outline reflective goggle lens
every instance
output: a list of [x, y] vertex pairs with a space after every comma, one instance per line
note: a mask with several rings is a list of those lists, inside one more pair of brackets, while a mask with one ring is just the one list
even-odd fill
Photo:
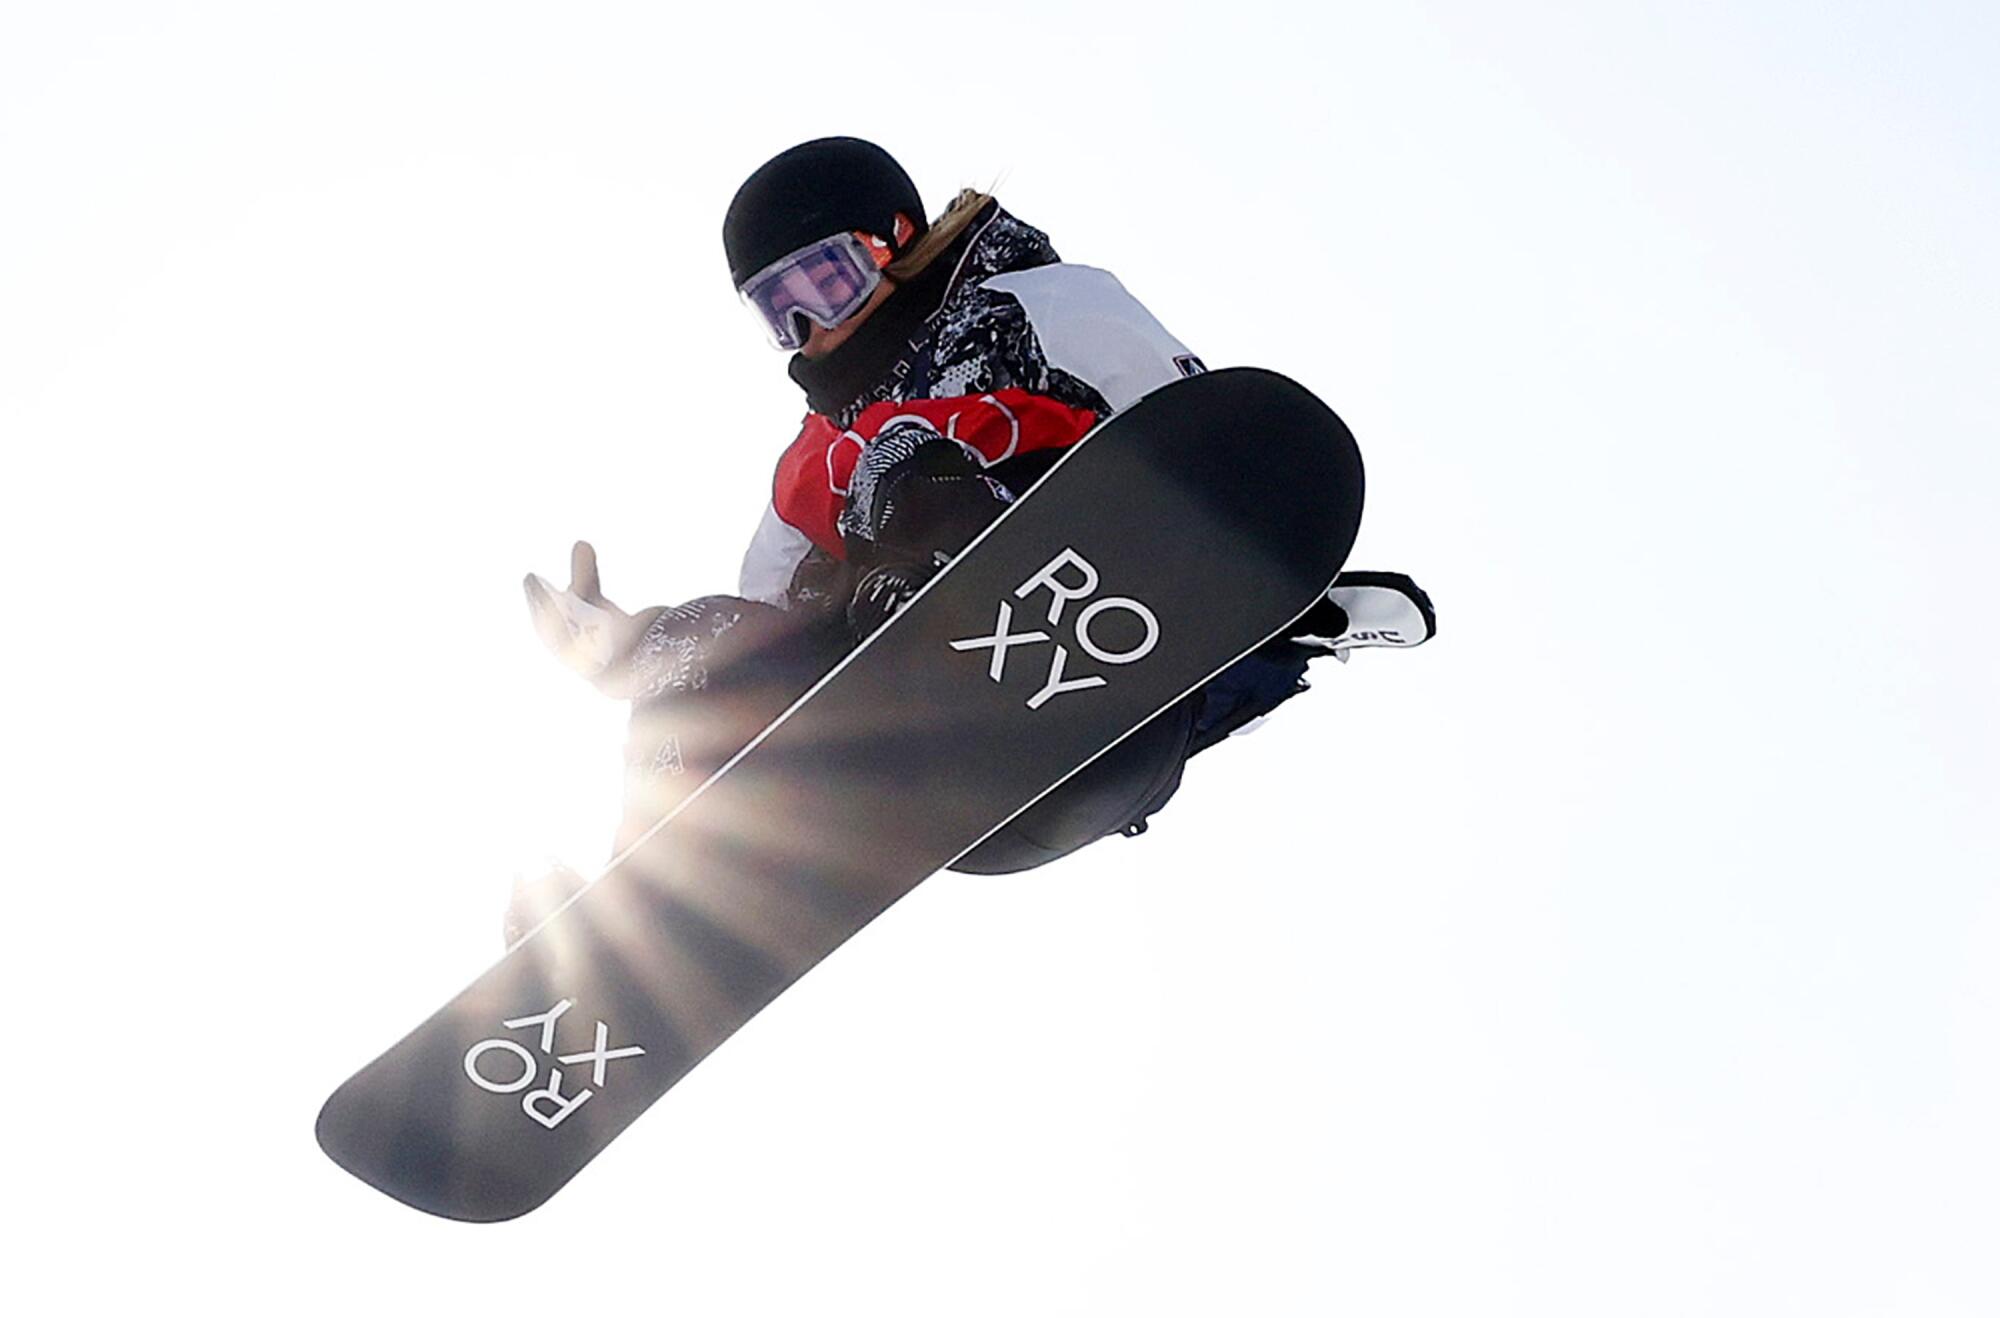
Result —
[[883, 279], [876, 260], [858, 236], [846, 233], [818, 241], [783, 257], [745, 281], [739, 292], [744, 302], [756, 313], [776, 348], [793, 351], [804, 345], [796, 317], [803, 316], [828, 329], [834, 328], [865, 304]]

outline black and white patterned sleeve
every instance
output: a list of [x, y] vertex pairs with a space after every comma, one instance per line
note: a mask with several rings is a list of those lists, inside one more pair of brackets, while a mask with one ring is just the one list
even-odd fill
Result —
[[979, 287], [979, 294], [1011, 303], [1011, 309], [997, 318], [995, 334], [1001, 358], [1047, 381], [1046, 389], [1024, 379], [1021, 386], [1062, 398], [1061, 389], [1085, 390], [1099, 399], [1101, 416], [1123, 409], [1153, 389], [1204, 370], [1203, 363], [1108, 272], [1082, 265], [1056, 264], [994, 276]]
[[989, 284], [969, 291], [944, 315], [936, 332], [935, 367], [929, 390], [932, 397], [956, 397], [1019, 388], [1107, 416], [1113, 410], [1103, 395], [1086, 380], [1050, 362], [1028, 310], [1017, 296]]

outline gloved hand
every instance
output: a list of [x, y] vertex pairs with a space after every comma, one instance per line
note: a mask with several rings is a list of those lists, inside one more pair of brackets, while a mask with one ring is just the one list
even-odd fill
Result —
[[964, 445], [941, 434], [920, 418], [903, 418], [889, 424], [864, 449], [854, 470], [839, 527], [850, 560], [863, 567], [898, 559], [928, 561], [936, 550], [955, 555], [1013, 501], [1012, 492], [985, 472], [978, 458]]
[[857, 641], [864, 640], [903, 608], [915, 595], [950, 559], [940, 550], [927, 562], [915, 559], [902, 559], [881, 563], [869, 569], [859, 579], [848, 604], [847, 619], [850, 634]]
[[558, 591], [533, 572], [523, 582], [534, 626], [547, 647], [568, 666], [609, 695], [623, 696], [630, 683], [629, 669], [632, 656], [651, 623], [666, 611], [658, 606], [630, 615], [602, 594], [594, 549], [588, 542], [579, 541], [573, 546], [570, 585]]

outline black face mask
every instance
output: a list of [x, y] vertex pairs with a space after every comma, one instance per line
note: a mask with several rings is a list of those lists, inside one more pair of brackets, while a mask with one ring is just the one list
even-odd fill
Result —
[[792, 356], [788, 374], [804, 390], [814, 411], [837, 417], [855, 403], [894, 396], [896, 385], [908, 377], [910, 366], [930, 338], [930, 319], [937, 313], [949, 284], [950, 266], [941, 260], [908, 284], [900, 286], [838, 348], [814, 360], [801, 353]]

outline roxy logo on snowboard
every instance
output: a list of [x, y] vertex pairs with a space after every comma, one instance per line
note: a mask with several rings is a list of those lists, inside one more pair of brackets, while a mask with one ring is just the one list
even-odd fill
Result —
[[[1025, 649], [1023, 659], [1041, 672], [1041, 685], [1025, 703], [1037, 711], [1058, 695], [1106, 686], [1106, 678], [1096, 673], [1072, 673], [1072, 642], [1091, 662], [1114, 667], [1138, 662], [1152, 652], [1160, 639], [1160, 625], [1153, 611], [1138, 600], [1123, 596], [1098, 596], [1099, 571], [1076, 550], [1065, 548], [999, 603], [992, 633], [949, 642], [958, 651], [991, 650], [987, 676], [995, 683], [1003, 682], [1014, 650]], [[1027, 617], [1018, 631], [1013, 600], [1032, 601], [1021, 606]], [[1033, 598], [1046, 591], [1046, 603]], [[1069, 605], [1083, 605], [1072, 613]]]
[[[522, 1094], [520, 1105], [527, 1116], [552, 1131], [605, 1085], [610, 1062], [641, 1055], [646, 1051], [640, 1046], [612, 1047], [607, 1023], [597, 1020], [593, 1048], [561, 1055], [554, 1052], [558, 1021], [575, 1003], [566, 997], [545, 1012], [503, 1020], [502, 1027], [508, 1030], [536, 1030], [539, 1054], [555, 1057], [545, 1085], [535, 1086], [542, 1066], [537, 1054], [516, 1040], [496, 1037], [477, 1042], [464, 1054], [464, 1073], [478, 1087], [494, 1094]], [[566, 1066], [589, 1066], [589, 1082], [571, 1092], [565, 1092]]]

